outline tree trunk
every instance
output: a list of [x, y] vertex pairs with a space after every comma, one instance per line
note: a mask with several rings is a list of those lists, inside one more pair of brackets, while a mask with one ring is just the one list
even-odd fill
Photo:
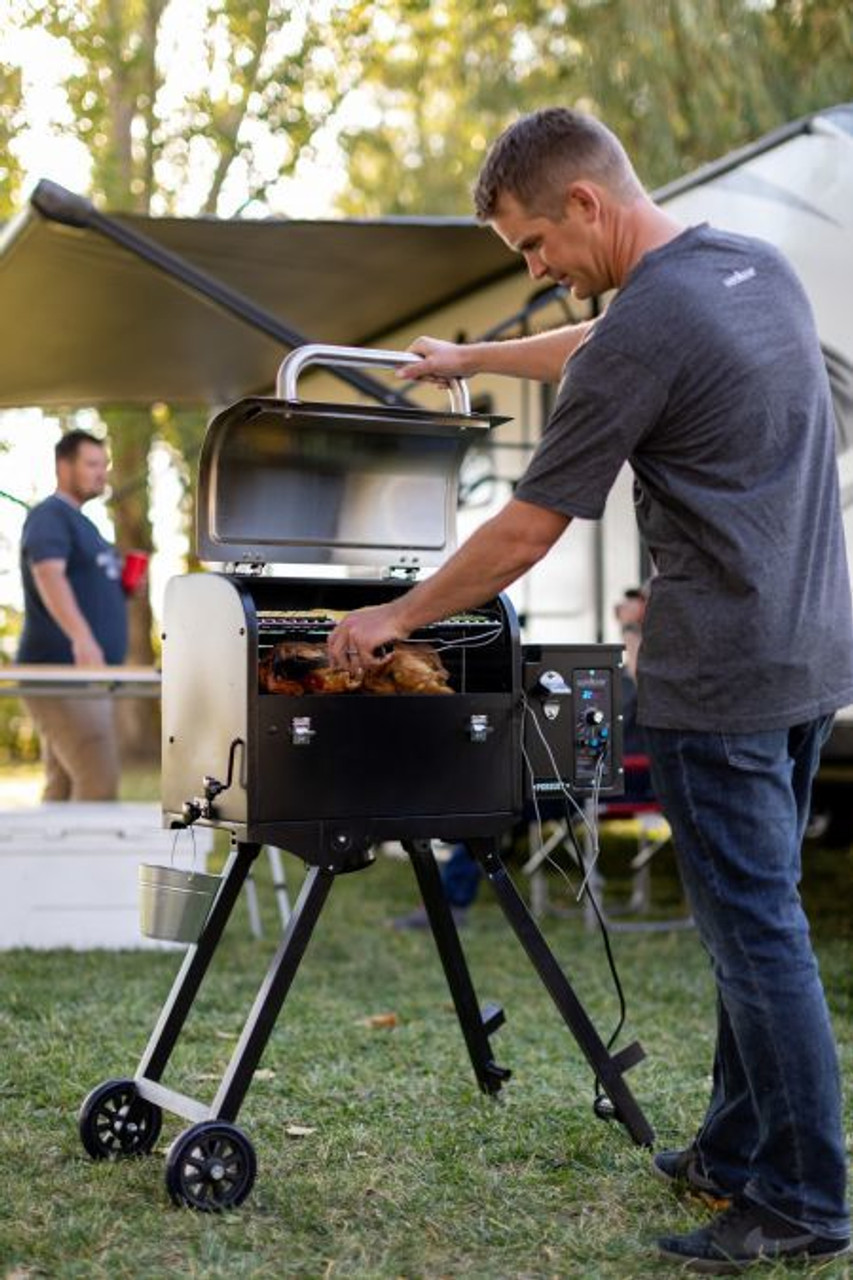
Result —
[[[117, 546], [122, 554], [135, 548], [151, 554], [154, 549], [149, 514], [148, 460], [154, 428], [147, 410], [108, 410], [102, 414], [108, 427], [115, 489], [110, 504], [115, 526]], [[125, 761], [156, 762], [159, 758], [159, 703], [152, 699], [131, 698], [118, 702], [122, 756]], [[144, 589], [128, 600], [129, 645], [127, 661], [133, 664], [151, 665], [153, 661], [152, 636], [153, 621], [148, 591]]]

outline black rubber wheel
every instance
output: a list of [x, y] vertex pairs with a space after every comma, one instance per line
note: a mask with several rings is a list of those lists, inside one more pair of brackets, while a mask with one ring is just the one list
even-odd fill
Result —
[[243, 1202], [250, 1192], [255, 1180], [257, 1165], [255, 1152], [250, 1141], [235, 1125], [222, 1121], [207, 1121], [192, 1126], [177, 1137], [169, 1151], [166, 1167], [166, 1187], [174, 1204], [206, 1212], [220, 1212], [237, 1206]]
[[161, 1130], [162, 1114], [160, 1107], [139, 1097], [134, 1080], [122, 1079], [107, 1081], [93, 1089], [82, 1104], [78, 1122], [81, 1141], [88, 1154], [95, 1159], [107, 1159], [147, 1154], [152, 1150]]

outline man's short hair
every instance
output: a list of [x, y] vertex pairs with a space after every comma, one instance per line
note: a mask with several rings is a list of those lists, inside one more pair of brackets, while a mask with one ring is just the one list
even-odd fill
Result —
[[106, 446], [105, 441], [81, 429], [74, 429], [61, 436], [55, 447], [55, 459], [57, 463], [62, 460], [73, 461], [84, 444], [89, 443], [94, 444], [103, 450]]
[[558, 220], [564, 214], [566, 189], [571, 182], [587, 178], [605, 187], [621, 202], [626, 203], [640, 195], [642, 189], [623, 146], [612, 132], [594, 117], [565, 108], [546, 108], [520, 118], [503, 132], [490, 149], [474, 189], [474, 204], [478, 219], [485, 222], [494, 217], [502, 194], [512, 195], [529, 213]]

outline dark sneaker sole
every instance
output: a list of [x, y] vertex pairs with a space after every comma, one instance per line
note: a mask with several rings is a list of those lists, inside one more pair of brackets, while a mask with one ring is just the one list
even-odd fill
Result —
[[707, 1206], [715, 1210], [721, 1210], [727, 1208], [731, 1204], [732, 1196], [721, 1189], [715, 1190], [707, 1190], [696, 1186], [683, 1176], [678, 1175], [674, 1176], [665, 1172], [653, 1159], [651, 1163], [651, 1173], [659, 1181], [667, 1185], [675, 1193], [681, 1195], [688, 1195], [700, 1201]]
[[779, 1264], [786, 1265], [816, 1266], [850, 1254], [850, 1244], [844, 1244], [837, 1249], [817, 1252], [781, 1253], [777, 1255], [763, 1254], [752, 1259], [738, 1261], [733, 1259], [713, 1259], [694, 1257], [658, 1246], [658, 1256], [680, 1264], [682, 1271], [689, 1274], [701, 1274], [724, 1275], [739, 1274], [754, 1266]]

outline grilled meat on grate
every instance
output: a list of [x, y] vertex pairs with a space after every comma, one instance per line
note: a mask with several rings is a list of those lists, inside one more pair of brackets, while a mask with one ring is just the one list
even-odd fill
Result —
[[448, 673], [432, 646], [424, 644], [398, 644], [382, 665], [359, 676], [330, 667], [326, 645], [297, 641], [279, 641], [259, 663], [259, 688], [265, 692], [297, 696], [308, 693], [324, 694], [361, 692], [387, 695], [401, 693], [445, 694], [454, 692], [447, 683]]

